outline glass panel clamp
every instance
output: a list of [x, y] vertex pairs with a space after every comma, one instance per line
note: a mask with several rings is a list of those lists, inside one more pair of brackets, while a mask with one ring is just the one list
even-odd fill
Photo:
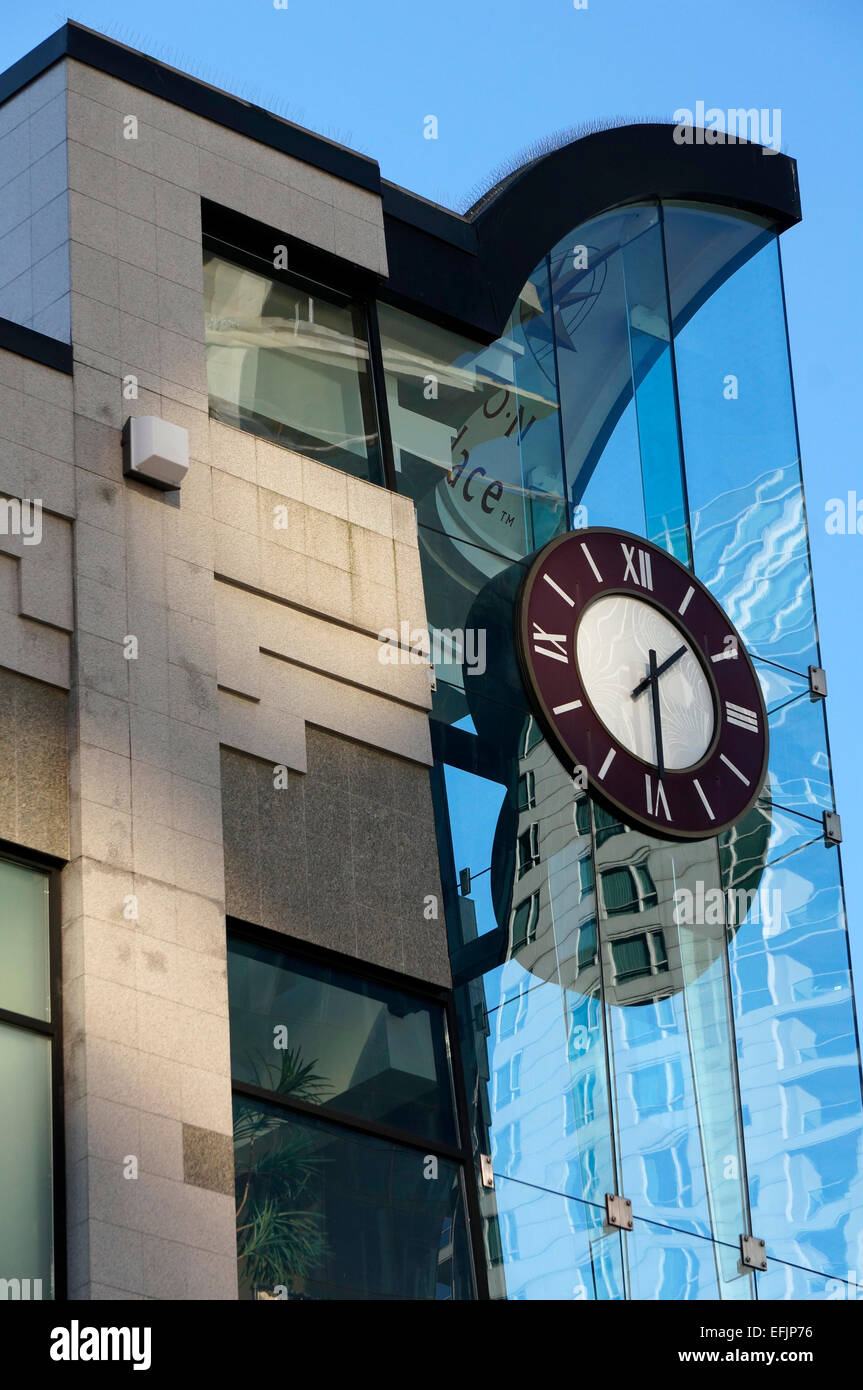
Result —
[[611, 1194], [605, 1194], [606, 1214], [606, 1226], [628, 1231], [632, 1231], [634, 1225], [633, 1221], [631, 1200], [619, 1195]]
[[752, 1235], [740, 1234], [741, 1265], [746, 1269], [763, 1272], [767, 1271], [767, 1261], [765, 1241]]
[[810, 700], [825, 699], [828, 693], [827, 686], [827, 679], [825, 669], [810, 664], [808, 670], [809, 680]]

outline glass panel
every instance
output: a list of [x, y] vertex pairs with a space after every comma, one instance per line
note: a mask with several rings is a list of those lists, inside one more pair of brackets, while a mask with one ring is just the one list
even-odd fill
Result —
[[604, 1207], [594, 1207], [561, 1194], [502, 1178], [496, 1185], [498, 1235], [491, 1247], [492, 1276], [499, 1271], [505, 1290], [498, 1295], [512, 1300], [581, 1301], [620, 1299], [624, 1296], [620, 1234], [603, 1232]]
[[639, 458], [639, 450], [635, 403], [631, 400], [624, 409], [603, 451], [601, 468], [596, 468], [585, 483], [582, 493], [574, 492], [573, 510], [582, 525], [614, 525], [632, 534], [647, 536]]
[[0, 1007], [44, 1021], [50, 1020], [49, 931], [48, 918], [48, 878], [44, 873], [0, 859]]
[[834, 802], [826, 735], [824, 702], [811, 700], [807, 692], [772, 712], [769, 717], [769, 793], [773, 802], [785, 808], [820, 820], [822, 809], [833, 810]]
[[670, 206], [665, 209], [665, 229], [675, 333], [676, 366], [696, 571], [723, 605], [752, 653], [803, 671], [817, 660], [812, 594], [777, 239], [756, 221], [703, 210]]
[[234, 1101], [238, 1258], [241, 1299], [272, 1298], [335, 1300], [469, 1299], [474, 1296], [459, 1165], [370, 1135], [355, 1133], [239, 1096]]
[[632, 371], [622, 251], [628, 241], [658, 224], [658, 208], [652, 206], [613, 212], [577, 228], [551, 251], [550, 262], [565, 458], [573, 505], [587, 507], [581, 524], [615, 524], [646, 536], [637, 422], [632, 383]]
[[809, 695], [809, 682], [806, 676], [756, 658], [753, 663], [761, 685], [766, 707], [769, 713], [790, 700], [805, 694]]
[[[563, 989], [553, 981], [540, 983], [513, 961], [508, 963], [495, 984], [488, 983], [484, 1073], [491, 1079], [489, 1141], [494, 1173], [601, 1205], [612, 1173], [601, 1014], [598, 997]], [[496, 1072], [509, 1067], [514, 1056], [519, 1056], [521, 1075], [531, 1080], [518, 1094], [495, 1092], [492, 1082]], [[500, 990], [498, 1003], [492, 1005], [496, 989]]]
[[838, 861], [836, 855], [821, 843], [802, 849], [765, 870], [759, 895], [734, 937], [731, 948], [731, 976], [736, 1015], [741, 1093], [754, 1232], [767, 1243], [768, 1255], [841, 1279], [858, 1266], [863, 1226], [861, 1144], [863, 1137], [859, 1061]]
[[[758, 1299], [768, 1301], [811, 1301], [816, 1300], [857, 1302], [863, 1299], [863, 1283], [858, 1280], [857, 1270], [851, 1270], [842, 1278], [828, 1278], [817, 1272], [798, 1268], [776, 1260], [769, 1260], [767, 1272], [755, 1274]], [[807, 1340], [799, 1342], [799, 1349], [807, 1349]]]
[[443, 1009], [411, 995], [310, 962], [284, 956], [239, 940], [228, 946], [232, 1077], [279, 1093], [447, 1143], [456, 1141]]
[[823, 844], [823, 828], [820, 822], [773, 805], [763, 796], [745, 818], [720, 837], [719, 844], [724, 886], [728, 889], [759, 893], [764, 865], [777, 863], [806, 845], [815, 842]]
[[488, 348], [384, 304], [378, 305], [389, 414], [400, 490], [415, 499], [420, 525], [460, 538], [512, 560], [530, 553], [566, 525], [565, 490], [561, 458], [555, 366], [546, 268], [543, 264], [523, 288], [503, 336]]
[[[448, 812], [456, 874], [468, 869], [471, 875], [470, 893], [459, 898], [463, 940], [467, 941], [497, 928], [499, 924], [495, 911], [491, 870], [494, 840], [502, 804], [506, 795], [506, 788], [500, 784], [446, 765], [444, 769]], [[501, 920], [506, 921], [506, 907]]]
[[438, 686], [433, 698], [434, 717], [446, 723], [457, 723], [470, 713], [477, 731], [493, 731], [508, 717], [502, 705], [519, 711], [519, 726], [526, 713], [526, 703], [512, 643], [513, 603], [526, 567], [519, 562], [510, 562], [476, 545], [447, 538], [442, 533], [420, 526], [418, 535], [429, 632]]
[[[655, 1213], [641, 1235], [645, 1288], [676, 1279], [688, 1290], [683, 1297], [739, 1297], [736, 1242], [745, 1224], [745, 1189], [725, 953], [725, 915], [715, 841], [674, 845], [625, 826], [596, 849], [598, 872], [603, 888], [599, 906], [622, 1187], [637, 1213]], [[664, 1254], [665, 1226], [706, 1238], [706, 1253], [694, 1242], [690, 1253]], [[712, 1249], [711, 1239], [729, 1244], [731, 1255]], [[657, 1296], [634, 1291], [633, 1297]]]
[[673, 377], [662, 230], [658, 224], [624, 246], [623, 259], [629, 338], [645, 504], [647, 536], [687, 565], [690, 559]]
[[[550, 1197], [516, 1197], [517, 1212], [501, 1204], [499, 1191], [484, 1206], [493, 1216], [493, 1200], [500, 1216], [501, 1259], [545, 1242], [558, 1262], [545, 1285], [536, 1259], [527, 1275], [520, 1269], [513, 1293], [508, 1264], [504, 1279], [512, 1297], [538, 1297], [540, 1288], [590, 1289], [601, 1276], [587, 1274], [592, 1265], [602, 1266], [604, 1196], [614, 1182], [596, 935], [596, 901], [593, 889], [589, 826], [580, 815], [587, 799], [575, 797], [570, 779], [542, 741], [531, 740], [529, 722], [518, 745], [523, 750], [512, 777], [531, 773], [535, 804], [520, 814], [513, 796], [514, 814], [506, 825], [499, 824], [495, 839], [497, 890], [503, 904], [512, 898], [537, 904], [526, 941], [503, 943], [518, 956], [473, 982], [460, 1009], [464, 1052], [480, 1082], [471, 1126], [479, 1151], [491, 1154], [495, 1172], [519, 1185], [545, 1189]], [[588, 1256], [574, 1248], [568, 1222], [575, 1217], [570, 1198], [589, 1209]], [[535, 828], [538, 856], [518, 879], [514, 847]], [[519, 1076], [528, 1080], [517, 1088], [498, 1085], [497, 1078], [509, 1075], [517, 1059]], [[520, 1230], [522, 1220], [530, 1224], [540, 1215], [557, 1224], [544, 1231]], [[611, 1296], [619, 1284], [609, 1272], [605, 1291], [576, 1293], [578, 1297]]]
[[[428, 626], [437, 670], [434, 716], [450, 724], [476, 717], [476, 707], [486, 707], [485, 723], [493, 727], [500, 702], [523, 706], [523, 695], [511, 651], [512, 600], [523, 573], [516, 563], [566, 526], [566, 502], [547, 273], [544, 263], [523, 289], [503, 336], [488, 348], [381, 303], [379, 312], [389, 411], [399, 490], [415, 499]], [[453, 633], [461, 635], [469, 680], [460, 660], [450, 660]], [[495, 665], [498, 659], [509, 666], [504, 677]]]
[[689, 556], [673, 379], [662, 233], [656, 206], [616, 210], [577, 229], [552, 252], [550, 259], [567, 472], [572, 484], [572, 502], [586, 510], [578, 514], [578, 525], [611, 524], [651, 538], [687, 563]]
[[314, 293], [252, 271], [204, 251], [204, 288], [208, 386], [211, 416], [226, 424], [256, 433], [269, 440], [375, 483], [382, 482], [365, 328], [361, 309], [315, 289]]
[[0, 1147], [0, 1255], [3, 1279], [42, 1280], [39, 1293], [31, 1282], [29, 1298], [53, 1298], [52, 1234], [53, 1222], [51, 1044], [49, 1039], [0, 1022], [0, 1095], [3, 1099], [4, 1142]]
[[688, 1232], [635, 1218], [633, 1230], [626, 1237], [629, 1282], [628, 1297], [632, 1299], [658, 1301], [687, 1301], [729, 1299], [753, 1299], [754, 1293], [751, 1274], [737, 1275], [733, 1282], [720, 1282], [720, 1264], [735, 1264], [739, 1259], [739, 1246], [721, 1247], [714, 1241], [696, 1236]]

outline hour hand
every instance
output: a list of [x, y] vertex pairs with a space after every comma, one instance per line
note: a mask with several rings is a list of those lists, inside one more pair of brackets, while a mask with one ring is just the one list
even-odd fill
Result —
[[655, 673], [644, 678], [631, 692], [632, 698], [636, 699], [648, 689], [654, 681], [672, 666], [687, 651], [687, 647], [684, 645], [679, 648], [660, 665], [656, 668]]

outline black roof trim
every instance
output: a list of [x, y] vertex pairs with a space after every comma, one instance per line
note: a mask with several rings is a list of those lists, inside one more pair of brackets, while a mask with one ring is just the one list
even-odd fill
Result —
[[382, 205], [385, 216], [403, 221], [436, 237], [475, 254], [477, 250], [476, 228], [469, 218], [428, 200], [384, 179], [382, 183]]
[[70, 375], [73, 375], [73, 351], [71, 345], [58, 340], [4, 318], [0, 318], [0, 349], [4, 349]]
[[66, 55], [66, 27], [58, 30], [0, 74], [0, 103], [4, 102], [52, 66]]
[[[659, 199], [713, 203], [761, 216], [781, 231], [801, 220], [796, 161], [782, 154], [765, 154], [761, 145], [741, 143], [708, 146], [675, 144], [672, 124], [645, 124], [616, 127], [592, 133], [529, 163], [504, 182], [473, 216], [460, 217], [384, 184], [384, 209], [390, 274], [384, 296], [403, 304], [411, 300], [440, 322], [456, 320], [485, 340], [501, 334], [519, 292], [542, 257], [574, 228], [615, 207]], [[455, 228], [471, 229], [472, 238]]]
[[69, 57], [147, 92], [192, 113], [215, 122], [369, 191], [380, 193], [380, 168], [376, 161], [165, 64], [71, 20], [0, 76], [0, 101], [6, 99], [62, 58]]
[[381, 179], [377, 162], [71, 21], [0, 76], [0, 101], [6, 98], [65, 55], [361, 187], [382, 195], [390, 276], [381, 287], [381, 297], [486, 342], [500, 336], [521, 287], [549, 249], [580, 224], [616, 207], [658, 199], [703, 202], [757, 214], [781, 232], [801, 218], [795, 160], [743, 141], [718, 145], [676, 144], [671, 124], [632, 124], [597, 131], [532, 160], [500, 182], [464, 217]]

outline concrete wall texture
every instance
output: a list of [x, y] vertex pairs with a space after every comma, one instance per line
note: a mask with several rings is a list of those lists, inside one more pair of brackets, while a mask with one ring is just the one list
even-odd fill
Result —
[[[429, 786], [428, 672], [424, 667], [380, 664], [377, 637], [381, 628], [426, 622], [412, 502], [209, 419], [204, 344], [201, 197], [213, 199], [376, 272], [387, 270], [382, 217], [378, 197], [67, 59], [0, 107], [0, 201], [16, 225], [0, 227], [0, 252], [15, 237], [17, 275], [0, 289], [0, 315], [73, 343], [73, 376], [0, 350], [0, 494], [43, 502], [43, 538], [37, 546], [0, 536], [0, 832], [8, 841], [67, 859], [61, 894], [70, 1298], [233, 1299], [236, 1280], [225, 916], [230, 914], [441, 985], [450, 982], [443, 922], [424, 920], [423, 898], [440, 892]], [[123, 477], [120, 430], [129, 414], [161, 416], [189, 430], [191, 468], [179, 494], [163, 494]], [[123, 393], [130, 375], [137, 380], [137, 399]]]

